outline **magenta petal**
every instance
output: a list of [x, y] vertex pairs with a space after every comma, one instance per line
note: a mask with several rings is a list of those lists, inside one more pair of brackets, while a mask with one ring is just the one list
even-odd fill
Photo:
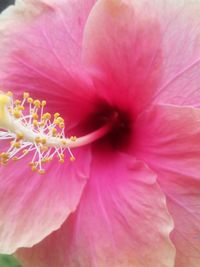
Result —
[[165, 106], [160, 105], [155, 107], [141, 115], [135, 125], [135, 150], [136, 156], [146, 161], [149, 166], [158, 174], [158, 181], [167, 198], [167, 203], [170, 213], [174, 220], [175, 228], [172, 234], [172, 239], [177, 250], [176, 267], [195, 267], [200, 266], [200, 210], [199, 206], [200, 200], [200, 116], [200, 110], [189, 107]]
[[21, 160], [15, 163], [10, 163], [6, 166], [1, 167], [0, 172], [0, 204], [0, 253], [13, 253], [18, 247], [29, 247], [40, 241], [54, 230], [58, 229], [72, 211], [74, 211], [79, 201], [83, 189], [87, 181], [89, 173], [91, 156], [88, 149], [82, 149], [78, 154], [77, 160], [74, 163], [68, 162], [60, 166], [58, 162], [52, 162], [47, 169], [47, 173], [43, 175], [31, 172], [28, 166], [28, 160]]
[[155, 9], [141, 7], [136, 1], [106, 0], [100, 0], [93, 8], [86, 25], [83, 46], [83, 58], [87, 65], [101, 70], [104, 77], [104, 81], [103, 88], [100, 89], [100, 95], [107, 98], [113, 105], [130, 106], [136, 111], [140, 110], [151, 99], [160, 78], [160, 71], [162, 60], [161, 54], [159, 53], [161, 44], [161, 36], [159, 26], [156, 19], [155, 13]]
[[60, 229], [48, 237], [39, 244], [29, 249], [20, 249], [16, 254], [22, 262], [24, 267], [61, 267], [65, 266], [72, 267], [89, 267], [93, 266], [104, 267], [174, 267], [174, 248], [169, 239], [169, 235], [173, 225], [165, 205], [165, 198], [156, 183], [156, 175], [143, 163], [123, 154], [118, 153], [110, 158], [108, 155], [103, 158], [95, 153], [93, 160], [90, 179], [83, 193], [79, 207], [76, 211], [63, 225]]

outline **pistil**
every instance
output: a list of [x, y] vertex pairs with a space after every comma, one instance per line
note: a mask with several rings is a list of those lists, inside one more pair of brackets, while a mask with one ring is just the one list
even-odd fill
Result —
[[53, 116], [49, 113], [44, 111], [46, 104], [45, 100], [41, 101], [37, 99], [35, 100], [29, 96], [29, 93], [25, 92], [22, 100], [14, 100], [12, 92], [4, 93], [0, 92], [0, 140], [11, 141], [8, 150], [0, 154], [0, 161], [4, 166], [11, 159], [15, 161], [22, 159], [28, 154], [32, 153], [32, 160], [28, 163], [31, 167], [32, 171], [37, 171], [41, 174], [45, 173], [44, 164], [53, 160], [54, 156], [58, 158], [60, 163], [64, 163], [66, 156], [66, 152], [67, 150], [71, 161], [76, 160], [70, 148], [74, 148], [90, 144], [106, 135], [112, 128], [115, 115], [104, 125], [97, 130], [84, 136], [78, 138], [74, 136], [69, 137], [65, 136], [65, 124], [64, 120], [59, 113], [55, 113]]

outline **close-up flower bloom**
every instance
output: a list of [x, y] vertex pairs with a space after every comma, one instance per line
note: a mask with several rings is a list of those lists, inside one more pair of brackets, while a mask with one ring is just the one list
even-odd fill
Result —
[[7, 8], [0, 16], [0, 206], [0, 253], [15, 255], [23, 267], [200, 267], [200, 261], [200, 59], [200, 0], [17, 0], [14, 6]]

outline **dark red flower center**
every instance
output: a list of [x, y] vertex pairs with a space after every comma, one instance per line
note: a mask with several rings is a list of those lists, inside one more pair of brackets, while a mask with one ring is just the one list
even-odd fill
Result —
[[121, 107], [114, 106], [102, 101], [98, 101], [95, 106], [94, 112], [89, 115], [84, 126], [87, 132], [91, 132], [101, 127], [105, 124], [109, 122], [112, 124], [111, 130], [103, 137], [94, 143], [94, 145], [97, 145], [104, 150], [105, 148], [113, 150], [126, 150], [129, 144], [132, 135], [133, 125], [133, 121], [129, 112], [119, 108]]

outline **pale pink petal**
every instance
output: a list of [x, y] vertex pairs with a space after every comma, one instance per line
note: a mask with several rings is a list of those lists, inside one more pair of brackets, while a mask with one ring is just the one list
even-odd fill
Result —
[[[0, 55], [0, 86], [5, 90], [14, 90], [15, 92], [28, 91], [32, 92], [34, 97], [44, 98], [50, 96], [52, 109], [53, 111], [55, 106], [59, 108], [58, 112], [64, 112], [76, 119], [86, 113], [80, 111], [88, 109], [91, 97], [92, 84], [81, 63], [81, 48], [83, 32], [86, 20], [95, 0], [84, 0], [74, 1], [70, 0], [62, 1], [63, 0], [53, 1], [38, 0], [36, 1], [17, 1], [17, 5], [6, 10], [0, 18]], [[77, 105], [79, 108], [79, 113], [77, 110]]]
[[[52, 67], [56, 67], [53, 63], [56, 62], [57, 67], [63, 65], [68, 66], [76, 66], [81, 61], [81, 48], [84, 26], [91, 9], [96, 1], [97, 0], [85, 0], [79, 1], [65, 0], [67, 1], [59, 0], [17, 0], [16, 5], [8, 8], [1, 16], [0, 37], [1, 35], [1, 47], [5, 47], [5, 51], [1, 51], [2, 55], [10, 51], [26, 48], [25, 49], [24, 53], [28, 53], [28, 48], [32, 58], [35, 55], [34, 61], [38, 61], [42, 57], [43, 60], [49, 60], [48, 63], [51, 63]], [[17, 36], [24, 37], [20, 39], [16, 39]], [[49, 59], [46, 58], [47, 55], [53, 57]], [[31, 50], [35, 47], [35, 51]], [[46, 62], [40, 62], [40, 64], [44, 63]]]
[[158, 181], [167, 198], [167, 205], [175, 223], [175, 228], [171, 236], [177, 250], [176, 267], [196, 267], [200, 266], [200, 176], [200, 110], [189, 107], [163, 106], [160, 105], [153, 108], [142, 115], [135, 124], [135, 145], [134, 149], [136, 156], [145, 161], [158, 175]]
[[21, 249], [17, 252], [17, 256], [24, 263], [23, 267], [62, 267], [66, 266], [71, 267], [89, 267], [93, 266], [102, 267], [174, 267], [174, 248], [169, 239], [169, 235], [173, 225], [165, 205], [165, 198], [156, 183], [156, 175], [147, 166], [131, 157], [123, 154], [107, 155], [103, 158], [101, 154], [95, 153], [92, 163], [91, 176], [82, 196], [79, 207], [63, 225], [60, 229], [49, 236], [39, 244], [29, 249]]
[[[134, 3], [138, 1], [124, 0], [99, 0], [90, 14], [86, 25], [83, 46], [83, 57], [84, 61], [87, 65], [102, 71], [102, 76], [93, 79], [105, 79], [99, 90], [99, 95], [107, 98], [113, 105], [130, 106], [136, 111], [140, 110], [151, 98], [160, 77], [162, 58], [159, 52], [161, 48], [161, 33], [153, 9], [141, 8]], [[96, 85], [99, 86], [99, 81]]]
[[40, 241], [53, 231], [59, 228], [71, 212], [75, 210], [80, 198], [83, 189], [87, 181], [89, 173], [91, 157], [88, 149], [82, 149], [81, 151], [77, 151], [78, 155], [76, 162], [67, 162], [63, 165], [58, 163], [57, 160], [51, 163], [47, 169], [47, 174], [41, 175], [31, 171], [28, 165], [29, 157], [15, 163], [10, 161], [6, 166], [0, 166], [0, 253], [13, 253], [18, 247], [29, 247]]
[[162, 37], [162, 48], [163, 70], [162, 78], [158, 87], [155, 97], [155, 101], [159, 101], [177, 104], [191, 104], [200, 105], [200, 92], [199, 88], [200, 78], [199, 72], [200, 66], [200, 2], [191, 0], [184, 1], [184, 0], [154, 0], [150, 1], [139, 1], [135, 1], [146, 6], [152, 6], [156, 12], [158, 22], [160, 26]]

